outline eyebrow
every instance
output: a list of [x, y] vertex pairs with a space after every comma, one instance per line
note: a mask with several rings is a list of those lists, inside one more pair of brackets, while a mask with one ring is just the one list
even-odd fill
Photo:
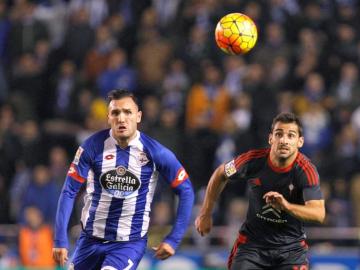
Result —
[[[282, 129], [275, 129], [274, 132], [284, 132], [284, 130]], [[298, 134], [298, 132], [294, 130], [289, 130], [289, 133], [293, 133]]]
[[131, 108], [114, 108], [110, 109], [110, 111], [133, 111], [133, 109]]

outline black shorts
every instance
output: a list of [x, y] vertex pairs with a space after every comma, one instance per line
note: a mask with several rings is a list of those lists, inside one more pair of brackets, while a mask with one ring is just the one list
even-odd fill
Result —
[[292, 245], [288, 248], [261, 248], [255, 247], [246, 241], [246, 236], [240, 235], [235, 243], [232, 251], [229, 257], [228, 264], [228, 270], [257, 270], [264, 269], [268, 270], [272, 269], [281, 270], [309, 270], [309, 265], [307, 255], [308, 247], [304, 241], [298, 243], [300, 245]]

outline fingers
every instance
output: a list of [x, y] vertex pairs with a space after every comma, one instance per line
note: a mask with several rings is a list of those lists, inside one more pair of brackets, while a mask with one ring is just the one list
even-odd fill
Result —
[[282, 195], [277, 192], [271, 191], [266, 193], [263, 195], [264, 200], [265, 199], [271, 197], [275, 198], [280, 196]]
[[210, 232], [212, 224], [211, 217], [208, 217], [200, 216], [196, 218], [195, 223], [195, 227], [198, 233], [202, 236], [204, 236]]
[[60, 264], [63, 268], [65, 266], [67, 261], [68, 261], [68, 256], [64, 254], [62, 254], [60, 258]]
[[66, 249], [64, 248], [59, 248], [61, 249], [55, 248], [53, 250], [53, 257], [56, 262], [62, 267], [64, 267], [65, 266], [67, 261], [68, 261], [68, 253]]
[[158, 249], [155, 253], [155, 255], [154, 255], [157, 259], [164, 260], [171, 256], [171, 254], [170, 254], [164, 250], [162, 249]]
[[271, 191], [264, 194], [263, 199], [265, 199], [266, 203], [274, 203], [282, 199], [282, 195], [280, 193]]
[[157, 259], [164, 260], [175, 254], [175, 250], [168, 244], [166, 243], [162, 243], [157, 247], [152, 247], [152, 250], [156, 251], [154, 255]]
[[205, 235], [203, 231], [202, 230], [201, 228], [200, 230], [200, 221], [198, 217], [195, 221], [195, 227], [198, 233], [202, 236], [204, 236]]

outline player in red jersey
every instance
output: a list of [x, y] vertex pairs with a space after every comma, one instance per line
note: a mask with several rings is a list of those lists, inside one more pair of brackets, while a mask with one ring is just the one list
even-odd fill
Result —
[[309, 270], [307, 254], [308, 247], [305, 241], [306, 236], [304, 230], [303, 222], [312, 222], [323, 223], [325, 216], [325, 205], [320, 188], [319, 176], [316, 168], [306, 156], [299, 152], [304, 143], [301, 121], [293, 113], [281, 113], [273, 119], [268, 141], [271, 148], [254, 150], [241, 154], [232, 160], [219, 166], [213, 173], [208, 184], [203, 204], [195, 223], [197, 231], [203, 236], [210, 232], [212, 225], [212, 212], [215, 202], [229, 180], [246, 181], [249, 188], [249, 206], [246, 221], [243, 223], [228, 260], [228, 269], [233, 270], [267, 269], [288, 270]]

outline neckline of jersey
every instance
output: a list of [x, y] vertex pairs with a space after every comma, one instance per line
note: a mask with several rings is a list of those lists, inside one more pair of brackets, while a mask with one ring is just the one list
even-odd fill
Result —
[[134, 138], [129, 141], [128, 145], [124, 148], [120, 147], [120, 146], [116, 139], [113, 136], [111, 128], [109, 131], [109, 134], [112, 139], [115, 143], [117, 145], [121, 148], [124, 149], [128, 148], [128, 147], [137, 145], [138, 142], [140, 138], [140, 131], [138, 130], [136, 130], [136, 136]]
[[267, 162], [270, 168], [274, 171], [278, 173], [284, 173], [289, 172], [292, 168], [297, 159], [298, 159], [299, 153], [297, 153], [297, 155], [293, 162], [288, 166], [284, 168], [277, 167], [277, 166], [273, 164], [270, 158], [270, 154], [268, 155]]

